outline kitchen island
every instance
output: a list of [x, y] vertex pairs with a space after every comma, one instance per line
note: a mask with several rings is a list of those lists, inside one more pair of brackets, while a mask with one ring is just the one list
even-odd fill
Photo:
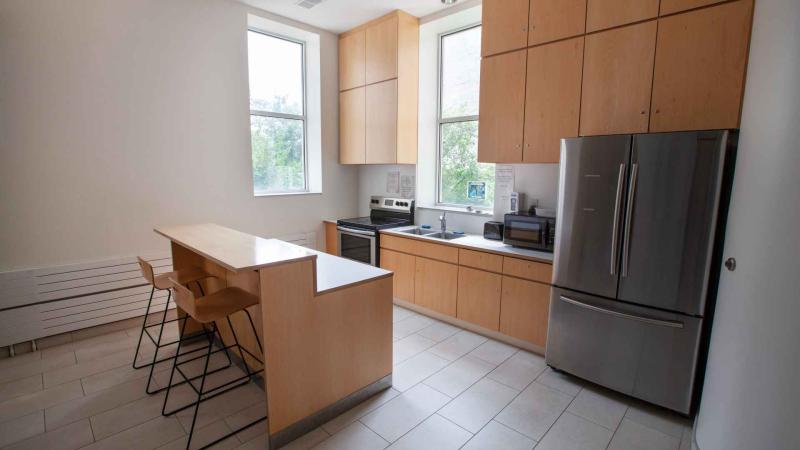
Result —
[[[263, 347], [268, 432], [271, 448], [277, 448], [317, 427], [379, 391], [391, 386], [392, 362], [392, 272], [323, 253], [275, 239], [265, 239], [213, 224], [157, 227], [154, 231], [171, 240], [173, 269], [198, 267], [215, 276], [201, 283], [203, 292], [195, 291], [196, 297], [229, 286], [237, 287], [259, 296], [260, 304], [249, 308]], [[230, 317], [241, 345], [255, 354], [261, 353], [245, 314], [237, 313]], [[227, 323], [219, 323], [219, 328], [226, 345], [233, 343]], [[257, 370], [261, 364], [245, 355], [245, 362]], [[199, 329], [199, 325], [189, 322], [186, 333]]]

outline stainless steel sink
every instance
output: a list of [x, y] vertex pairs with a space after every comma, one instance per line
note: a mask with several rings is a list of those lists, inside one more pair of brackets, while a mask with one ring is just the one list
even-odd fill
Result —
[[425, 234], [425, 236], [433, 238], [448, 240], [449, 240], [460, 238], [465, 236], [462, 234], [455, 233], [451, 232], [434, 232], [429, 234]]
[[424, 228], [418, 227], [414, 227], [416, 228], [405, 230], [400, 230], [402, 233], [427, 236], [437, 233], [435, 230]]

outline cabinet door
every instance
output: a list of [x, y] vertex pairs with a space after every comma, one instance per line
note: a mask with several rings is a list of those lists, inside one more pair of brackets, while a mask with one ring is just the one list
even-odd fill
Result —
[[529, 28], [528, 45], [535, 45], [583, 34], [585, 30], [587, 0], [530, 0]]
[[461, 266], [458, 270], [458, 283], [457, 314], [458, 318], [495, 331], [499, 330], [501, 288], [502, 276], [494, 273], [469, 268]]
[[657, 17], [659, 10], [659, 0], [588, 0], [586, 23], [586, 31], [591, 32]]
[[652, 21], [606, 31], [586, 36], [585, 47], [581, 105], [580, 136], [593, 135], [642, 133], [648, 130], [657, 22]]
[[339, 41], [339, 76], [340, 90], [345, 90], [365, 85], [365, 77], [366, 49], [365, 45], [366, 37], [364, 29], [342, 37]]
[[584, 38], [580, 37], [531, 48], [528, 51], [525, 114], [523, 163], [559, 163], [561, 138], [578, 136], [579, 128], [580, 95], [583, 57]]
[[660, 7], [660, 14], [665, 15], [687, 10], [716, 3], [720, 3], [726, 0], [661, 0]]
[[361, 87], [345, 91], [340, 93], [339, 107], [340, 141], [340, 164], [364, 164], [366, 160], [365, 143], [366, 145], [366, 133], [365, 124], [366, 114], [365, 87]]
[[478, 160], [482, 162], [502, 162], [517, 163], [522, 161], [522, 150], [524, 111], [524, 99], [527, 50], [521, 50], [515, 52], [491, 57], [483, 58], [481, 62], [480, 109], [479, 113]]
[[324, 222], [325, 235], [325, 239], [326, 253], [338, 256], [338, 235], [337, 224], [333, 222], [328, 222]]
[[526, 47], [528, 38], [529, 0], [484, 0], [482, 8], [481, 55], [486, 56]]
[[380, 266], [385, 269], [394, 272], [393, 281], [393, 297], [409, 302], [414, 302], [415, 256], [384, 249], [380, 249]]
[[397, 79], [366, 86], [366, 164], [395, 164], [397, 151]]
[[500, 320], [500, 332], [519, 339], [525, 340], [543, 348], [546, 344], [550, 295], [550, 285], [503, 276], [502, 283], [501, 313]]
[[424, 258], [416, 257], [415, 263], [414, 300], [417, 305], [454, 317], [457, 313], [457, 296], [458, 266], [453, 264], [445, 263]]
[[664, 131], [738, 128], [745, 76], [752, 15], [752, 0], [740, 0], [734, 2], [659, 19], [659, 26], [652, 98], [653, 113], [651, 117], [650, 131], [657, 132]]
[[367, 27], [366, 32], [366, 83], [370, 84], [398, 77], [397, 76], [398, 28], [398, 17], [395, 16]]

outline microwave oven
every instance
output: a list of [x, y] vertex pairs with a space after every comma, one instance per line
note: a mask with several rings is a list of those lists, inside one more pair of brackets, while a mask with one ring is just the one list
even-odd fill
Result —
[[556, 229], [556, 223], [554, 218], [537, 216], [530, 213], [519, 212], [513, 213], [505, 214], [504, 218], [503, 239], [503, 243], [514, 246], [553, 253]]

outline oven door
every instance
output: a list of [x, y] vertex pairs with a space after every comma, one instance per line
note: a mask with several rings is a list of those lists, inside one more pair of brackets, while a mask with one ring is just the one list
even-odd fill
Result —
[[338, 232], [339, 256], [375, 266], [377, 263], [376, 253], [377, 241], [377, 232], [350, 228], [339, 226], [337, 228]]
[[504, 229], [504, 243], [514, 246], [543, 250], [547, 249], [547, 224], [546, 220], [528, 218], [524, 219], [512, 218], [506, 218]]

